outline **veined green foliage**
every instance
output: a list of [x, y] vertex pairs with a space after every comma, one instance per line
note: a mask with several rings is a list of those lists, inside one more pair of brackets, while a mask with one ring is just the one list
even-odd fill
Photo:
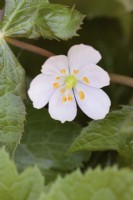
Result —
[[80, 135], [77, 138], [72, 145], [69, 150], [69, 152], [73, 152], [83, 150], [91, 151], [95, 151], [100, 150], [100, 151], [109, 150], [114, 150], [118, 151], [119, 154], [125, 164], [133, 166], [133, 114], [133, 106], [123, 106], [121, 110], [112, 111], [105, 119], [91, 122], [87, 127], [82, 130]]
[[42, 176], [40, 172], [36, 167], [32, 168], [27, 168], [23, 173], [19, 174], [18, 173], [14, 163], [10, 160], [8, 155], [3, 148], [0, 151], [0, 199], [3, 200], [37, 200], [44, 188], [44, 181]]
[[1, 80], [0, 89], [0, 95], [4, 95], [6, 93], [13, 93], [22, 97], [22, 98], [26, 95], [24, 94], [25, 92], [24, 88], [25, 84], [25, 74], [24, 70], [21, 66], [17, 59], [14, 55], [11, 50], [7, 44], [4, 40], [0, 40], [0, 82]]
[[[54, 37], [65, 40], [77, 35], [77, 33], [76, 33], [82, 23], [84, 16], [77, 11], [74, 10], [74, 8], [70, 9], [67, 8], [69, 7], [64, 7], [63, 5], [53, 4], [47, 4], [46, 7], [40, 10], [39, 15], [40, 16], [37, 22], [37, 26], [42, 37], [47, 37], [44, 35], [47, 35], [51, 30], [51, 38]], [[46, 33], [46, 30], [49, 30], [47, 33], [47, 34]], [[48, 29], [45, 27], [46, 25], [48, 28]]]
[[95, 0], [66, 0], [68, 1], [62, 0], [52, 0], [52, 2], [57, 3], [59, 3], [71, 6], [74, 5], [76, 5], [76, 8], [87, 15], [89, 18], [102, 17], [118, 17], [122, 16], [122, 15], [130, 12], [133, 11], [133, 1], [131, 0], [101, 0], [103, 1]]
[[66, 176], [65, 178], [61, 178], [59, 177], [52, 186], [47, 194], [43, 194], [40, 198], [39, 200], [71, 200], [124, 200], [131, 200], [133, 195], [133, 172], [127, 169], [122, 170], [118, 170], [118, 169], [114, 167], [115, 168], [108, 168], [104, 170], [102, 170], [98, 168], [94, 170], [88, 170], [84, 175], [79, 171], [77, 171], [71, 174]]
[[47, 109], [37, 110], [29, 106], [27, 109], [28, 114], [26, 123], [25, 128], [25, 132], [22, 139], [21, 143], [18, 147], [15, 154], [15, 159], [17, 163], [20, 170], [21, 170], [28, 166], [37, 164], [40, 169], [45, 176], [47, 182], [54, 180], [58, 174], [64, 175], [64, 174], [73, 170], [78, 167], [81, 167], [84, 160], [88, 158], [89, 153], [76, 153], [72, 155], [68, 156], [65, 155], [67, 150], [71, 144], [80, 132], [81, 128], [78, 124], [74, 123], [68, 123], [62, 124], [59, 122], [52, 119], [49, 115]]
[[35, 38], [42, 37], [51, 39], [53, 38], [66, 39], [71, 38], [71, 37], [76, 35], [76, 33], [80, 26], [84, 17], [84, 16], [73, 9], [70, 9], [62, 5], [51, 4], [46, 0], [13, 0], [11, 1], [7, 1], [5, 8], [3, 19], [3, 21], [1, 25], [1, 30], [4, 34], [6, 36], [18, 37]]
[[25, 74], [23, 69], [17, 60], [8, 46], [4, 40], [0, 40], [0, 146], [4, 145], [8, 149], [11, 154], [13, 153], [17, 145], [20, 141], [24, 128], [25, 112], [25, 108], [23, 103], [21, 97], [23, 98], [24, 96], [25, 78]]
[[107, 168], [101, 171], [101, 168], [96, 168], [95, 170], [89, 169], [84, 175], [78, 170], [64, 177], [65, 178], [58, 177], [54, 183], [47, 189], [44, 183], [43, 177], [37, 167], [28, 168], [20, 174], [18, 173], [14, 164], [9, 158], [8, 154], [6, 153], [4, 149], [0, 149], [0, 199], [5, 200], [65, 200], [98, 200], [131, 200], [133, 195], [133, 172], [128, 169], [124, 169], [118, 170], [117, 167]]
[[77, 9], [81, 12], [85, 14], [90, 20], [92, 19], [104, 17], [109, 20], [110, 18], [118, 19], [119, 22], [121, 27], [125, 33], [127, 37], [129, 37], [131, 33], [132, 27], [132, 17], [133, 5], [133, 1], [131, 0], [101, 0], [103, 1], [95, 0], [66, 0], [51, 0], [52, 3], [60, 3], [66, 5], [71, 6], [75, 5], [75, 9]]

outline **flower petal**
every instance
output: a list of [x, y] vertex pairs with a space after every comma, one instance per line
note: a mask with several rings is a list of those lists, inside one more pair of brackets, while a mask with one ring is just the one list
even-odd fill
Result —
[[75, 98], [72, 90], [64, 92], [64, 88], [62, 86], [62, 88], [57, 90], [52, 96], [50, 99], [49, 104], [49, 112], [52, 118], [56, 119], [54, 120], [60, 120], [63, 124], [66, 121], [73, 121], [76, 116], [77, 112], [77, 108]]
[[45, 63], [43, 64], [41, 72], [46, 75], [53, 75], [64, 76], [68, 74], [69, 74], [68, 65], [68, 60], [67, 56], [63, 55], [59, 55], [57, 56], [53, 56], [47, 59]]
[[78, 80], [83, 83], [87, 85], [89, 85], [97, 88], [101, 88], [110, 84], [110, 78], [108, 74], [105, 70], [98, 66], [93, 64], [88, 65], [90, 66], [85, 66], [79, 73], [77, 76]]
[[[59, 85], [60, 87], [61, 83], [59, 83], [54, 79], [56, 79], [56, 78], [52, 76], [42, 75], [44, 74], [39, 74], [38, 76], [33, 79], [30, 85], [30, 87], [28, 91], [28, 94], [30, 98], [33, 102], [33, 106], [38, 109], [42, 108], [43, 107], [48, 103], [49, 99], [57, 87], [55, 89], [54, 85], [55, 83], [58, 87]], [[58, 85], [57, 84], [58, 83]]]
[[104, 118], [109, 111], [109, 110], [111, 103], [109, 98], [105, 92], [103, 90], [91, 87], [84, 84], [78, 83], [75, 88], [74, 91], [77, 102], [82, 111], [89, 117], [95, 120], [102, 119]]
[[101, 57], [100, 53], [92, 47], [87, 45], [81, 44], [79, 45], [74, 45], [73, 48], [72, 46], [68, 52], [68, 56], [69, 64], [71, 72], [71, 74], [73, 70], [78, 70], [83, 67], [90, 64], [96, 64], [100, 61]]

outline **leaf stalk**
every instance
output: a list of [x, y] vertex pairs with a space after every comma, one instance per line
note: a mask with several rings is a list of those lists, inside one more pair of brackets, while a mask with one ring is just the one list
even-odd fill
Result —
[[46, 57], [50, 57], [55, 55], [51, 52], [47, 50], [41, 48], [34, 45], [28, 44], [24, 42], [22, 42], [12, 38], [5, 37], [4, 39], [10, 44], [12, 45], [26, 50], [40, 55]]

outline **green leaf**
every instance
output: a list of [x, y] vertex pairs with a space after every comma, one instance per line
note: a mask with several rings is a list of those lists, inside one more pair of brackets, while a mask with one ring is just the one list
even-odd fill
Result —
[[4, 95], [6, 93], [13, 93], [13, 94], [21, 96], [23, 99], [25, 96], [25, 74], [24, 69], [23, 69], [18, 61], [12, 52], [7, 44], [4, 40], [0, 40], [0, 95]]
[[64, 6], [60, 5], [51, 4], [46, 0], [15, 0], [6, 2], [4, 16], [2, 26], [2, 32], [3, 32], [5, 36], [19, 37], [34, 38], [42, 37], [47, 38], [54, 38], [67, 39], [71, 37], [76, 35], [76, 31], [78, 30], [81, 23], [83, 19], [83, 15], [82, 15], [73, 9], [70, 9]]
[[42, 196], [38, 199], [41, 200], [73, 200], [131, 200], [133, 195], [133, 172], [127, 169], [119, 170], [118, 169], [114, 167], [115, 168], [108, 168], [104, 170], [102, 170], [98, 168], [94, 170], [88, 170], [84, 175], [79, 171], [77, 171], [71, 174], [66, 176], [65, 178], [61, 178], [59, 177], [51, 187], [47, 194], [42, 194]]
[[4, 40], [0, 40], [0, 146], [6, 145], [5, 146], [11, 154], [13, 153], [17, 145], [20, 141], [24, 128], [25, 112], [25, 108], [21, 98], [22, 97], [23, 99], [24, 95], [24, 89], [25, 85], [24, 80], [24, 71], [6, 43]]
[[122, 159], [127, 165], [131, 165], [133, 166], [133, 130], [133, 106], [122, 106], [124, 107], [120, 110], [114, 111], [109, 114], [105, 119], [91, 122], [87, 127], [82, 130], [80, 135], [77, 138], [72, 145], [69, 150], [69, 152], [73, 152], [82, 150], [93, 151], [114, 150], [118, 151], [119, 154]]
[[0, 146], [2, 146], [4, 145], [8, 151], [12, 154], [16, 148], [17, 144], [19, 143], [22, 136], [22, 133], [24, 129], [25, 111], [25, 107], [20, 97], [17, 96], [12, 94], [6, 94], [1, 97], [0, 98]]
[[13, 0], [11, 1], [7, 1], [5, 7], [2, 28], [2, 32], [3, 32], [5, 36], [13, 36], [26, 37], [30, 37], [30, 36], [32, 33], [33, 28], [35, 24], [35, 22], [38, 16], [38, 12], [41, 6], [44, 6], [47, 2], [47, 0], [46, 1], [40, 0], [39, 1], [35, 0], [34, 1], [32, 0]]
[[[51, 32], [53, 35], [54, 36], [58, 38], [63, 39], [65, 40], [77, 35], [77, 33], [76, 33], [82, 23], [84, 16], [82, 15], [78, 12], [73, 9], [69, 9], [66, 7], [62, 5], [51, 4], [47, 4], [46, 7], [46, 8], [40, 10], [39, 15], [40, 15], [39, 19], [37, 23], [38, 29], [40, 29], [40, 32], [41, 36], [46, 37], [46, 26], [48, 26], [51, 31]], [[44, 12], [45, 14], [45, 15], [43, 14]], [[52, 37], [52, 35], [50, 36]]]
[[4, 149], [0, 149], [0, 199], [3, 200], [37, 200], [44, 188], [44, 183], [42, 175], [41, 175], [39, 170], [36, 167], [27, 169], [21, 174], [19, 175], [14, 164], [9, 158], [8, 154], [6, 153]]
[[4, 149], [0, 149], [0, 198], [3, 200], [63, 200], [96, 200], [131, 200], [133, 195], [133, 171], [126, 169], [121, 169], [121, 170], [116, 167], [111, 168], [107, 168], [103, 170], [101, 168], [97, 168], [94, 170], [90, 169], [83, 174], [78, 170], [62, 178], [59, 175], [55, 182], [52, 183], [48, 190], [44, 184], [43, 178], [39, 171], [36, 167], [32, 168], [28, 168], [20, 174], [18, 173], [14, 164], [9, 158], [8, 154], [6, 153]]
[[76, 168], [82, 165], [82, 161], [88, 157], [88, 155], [81, 153], [77, 153], [67, 157], [65, 154], [67, 150], [70, 145], [78, 135], [80, 133], [81, 127], [74, 123], [67, 123], [63, 124], [50, 118], [47, 109], [39, 110], [34, 109], [30, 106], [27, 110], [28, 114], [25, 130], [25, 133], [22, 140], [20, 145], [19, 145], [15, 154], [15, 158], [19, 168], [22, 169], [27, 166], [37, 164], [45, 176], [47, 181], [53, 180], [59, 173], [63, 174]]
[[12, 195], [13, 199], [18, 200], [35, 200], [39, 197], [40, 193], [44, 190], [44, 182], [43, 177], [37, 167], [33, 167], [35, 168], [30, 168], [25, 170], [23, 173], [18, 176], [15, 182], [12, 186], [10, 190], [10, 191]]
[[131, 0], [101, 0], [103, 1], [95, 0], [75, 0], [66, 0], [68, 1], [62, 0], [52, 0], [53, 3], [59, 3], [71, 6], [73, 5], [82, 12], [86, 14], [89, 18], [102, 17], [117, 17], [122, 16], [122, 15], [127, 13], [133, 11], [133, 1]]
[[10, 162], [9, 156], [5, 151], [4, 149], [0, 149], [0, 184], [1, 184], [8, 188], [9, 186], [9, 188], [13, 185], [16, 180], [18, 175], [15, 164], [11, 161]]

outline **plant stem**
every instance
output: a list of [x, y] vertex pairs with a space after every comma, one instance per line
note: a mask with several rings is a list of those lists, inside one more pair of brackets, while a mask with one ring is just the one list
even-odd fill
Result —
[[125, 85], [131, 87], [133, 87], [133, 78], [127, 76], [116, 74], [110, 74], [110, 76], [111, 82], [120, 84]]
[[5, 37], [4, 39], [10, 44], [18, 47], [29, 51], [32, 52], [33, 52], [42, 56], [46, 57], [50, 57], [54, 55], [52, 52], [46, 50], [41, 48], [34, 45], [28, 44], [24, 42], [19, 41], [11, 38]]
[[[51, 52], [36, 46], [29, 44], [28, 44], [24, 42], [19, 41], [11, 38], [5, 37], [5, 40], [12, 45], [16, 46], [23, 49], [27, 50], [31, 52], [33, 52], [42, 56], [50, 58], [49, 57], [56, 55]], [[120, 84], [125, 85], [131, 87], [133, 87], [133, 78], [127, 76], [116, 74], [110, 73], [112, 74], [108, 74], [110, 75], [111, 82]]]

